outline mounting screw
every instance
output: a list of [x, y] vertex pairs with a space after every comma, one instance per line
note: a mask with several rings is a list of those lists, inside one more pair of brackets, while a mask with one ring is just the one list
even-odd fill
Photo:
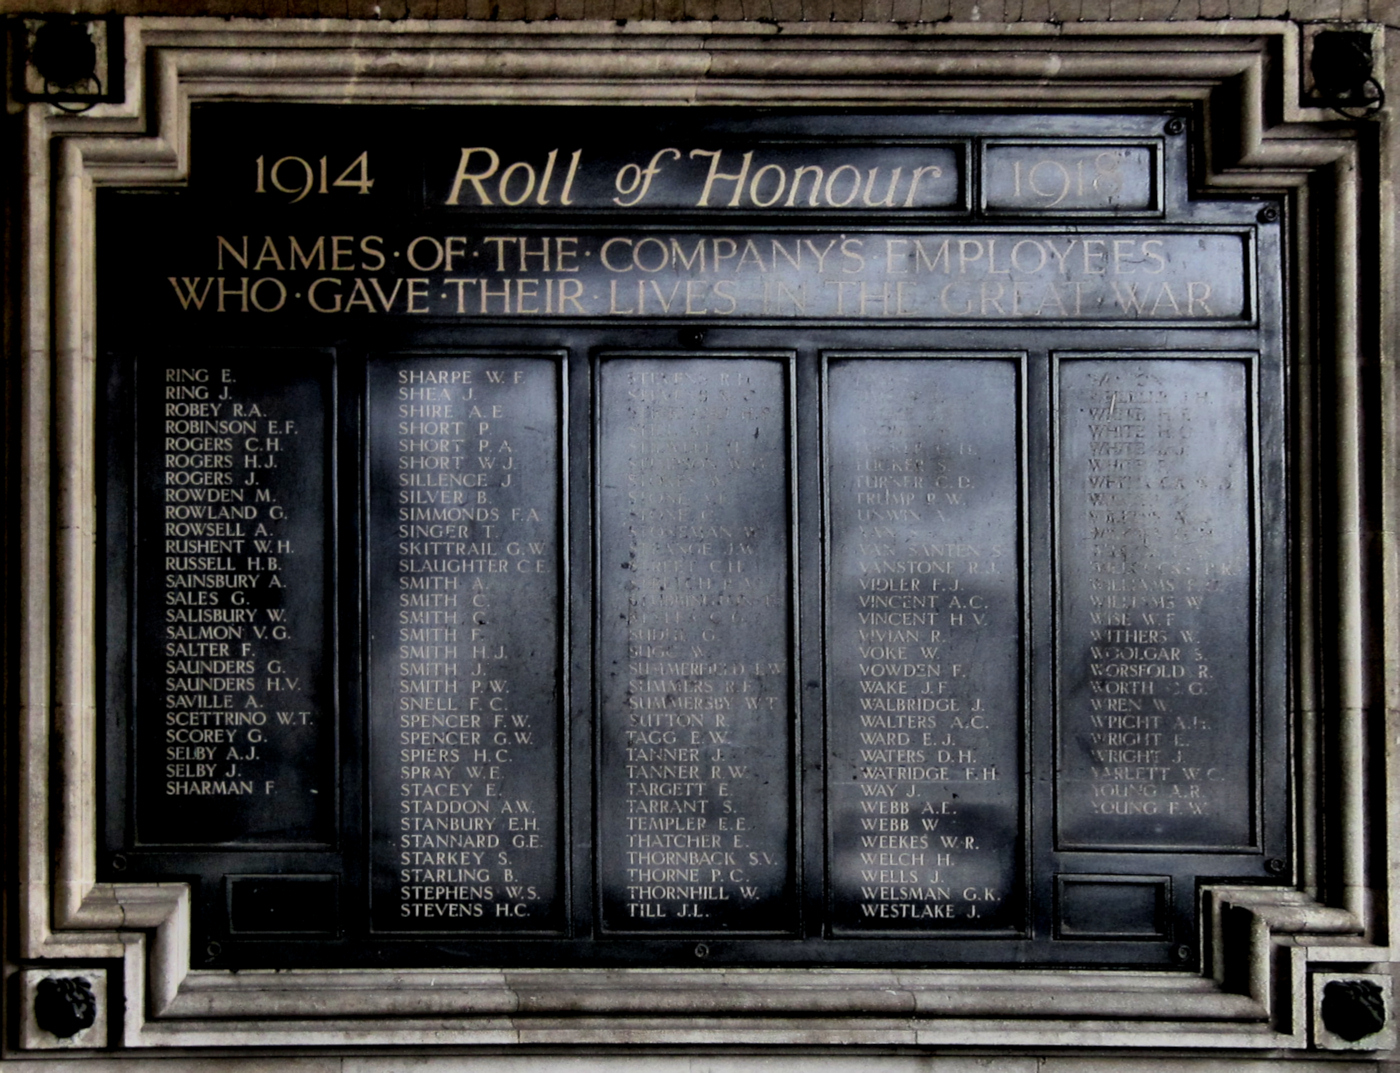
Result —
[[115, 854], [111, 860], [111, 868], [115, 871], [120, 872], [125, 870], [128, 863], [126, 857], [122, 854]]
[[702, 959], [708, 957], [710, 951], [708, 946], [704, 943], [700, 943], [695, 946], [694, 952], [695, 956]]
[[1257, 214], [1257, 219], [1259, 223], [1269, 224], [1277, 222], [1280, 217], [1280, 213], [1277, 206], [1270, 205], [1261, 208]]
[[1176, 960], [1183, 963], [1190, 961], [1192, 955], [1192, 951], [1191, 947], [1184, 945], [1177, 945], [1173, 950], [1173, 955]]
[[33, 1006], [35, 1021], [39, 1027], [60, 1039], [69, 1039], [93, 1025], [97, 1016], [97, 1000], [90, 980], [81, 976], [67, 977], [50, 977], [39, 981], [36, 986]]
[[1178, 135], [1184, 132], [1186, 128], [1185, 120], [1179, 117], [1172, 117], [1165, 124], [1165, 132], [1170, 135]]
[[706, 333], [704, 329], [696, 327], [682, 329], [679, 334], [680, 343], [688, 349], [698, 349], [703, 346]]
[[222, 951], [221, 945], [216, 941], [210, 941], [206, 947], [206, 956], [208, 960], [212, 960], [218, 957]]
[[1286, 872], [1287, 868], [1286, 862], [1278, 858], [1272, 858], [1265, 861], [1265, 868], [1271, 875], [1282, 875]]

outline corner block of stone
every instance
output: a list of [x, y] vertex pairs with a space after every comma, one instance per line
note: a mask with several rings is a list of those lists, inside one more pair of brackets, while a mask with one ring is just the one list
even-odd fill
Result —
[[22, 970], [20, 974], [19, 1045], [24, 1050], [56, 1050], [105, 1048], [108, 1044], [108, 998], [106, 969], [68, 969], [43, 968]]
[[1313, 972], [1311, 978], [1312, 1045], [1321, 1050], [1388, 1051], [1397, 1046], [1393, 979], [1387, 974], [1355, 972]]

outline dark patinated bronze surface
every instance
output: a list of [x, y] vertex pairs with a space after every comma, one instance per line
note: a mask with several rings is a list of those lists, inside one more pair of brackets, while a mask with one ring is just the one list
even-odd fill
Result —
[[974, 358], [862, 355], [829, 357], [826, 452], [831, 565], [828, 578], [828, 800], [833, 926], [841, 931], [1016, 931], [1025, 890], [1021, 887], [1023, 654], [1020, 393], [1020, 356]]
[[1056, 803], [1059, 839], [1074, 846], [1144, 849], [1248, 847], [1256, 837], [1252, 596], [1255, 583], [1251, 526], [1253, 479], [1250, 457], [1252, 363], [1183, 355], [1156, 359], [1076, 358], [1059, 362], [1060, 706]]
[[735, 356], [695, 358], [604, 356], [599, 368], [598, 722], [599, 726], [598, 815], [602, 922], [608, 931], [791, 932], [794, 927], [792, 600], [788, 362]]
[[327, 355], [292, 356], [274, 366], [247, 352], [214, 357], [208, 353], [134, 362], [135, 498], [132, 526], [135, 702], [138, 713], [131, 753], [137, 844], [312, 843], [332, 839], [336, 796], [331, 579], [328, 533], [331, 518], [329, 410], [331, 363]]
[[1273, 878], [1288, 863], [1286, 363], [1278, 206], [1189, 198], [1187, 141], [1173, 115], [1056, 116], [652, 110], [646, 139], [633, 141], [625, 108], [333, 109], [198, 105], [189, 188], [98, 192], [98, 298], [104, 360], [104, 860], [108, 879], [190, 882], [199, 964], [214, 967], [1038, 964], [1194, 967], [1198, 880]]
[[366, 385], [367, 467], [366, 511], [367, 635], [372, 914], [375, 928], [412, 931], [557, 929], [562, 921], [561, 572], [560, 364], [554, 357], [421, 355], [370, 361]]

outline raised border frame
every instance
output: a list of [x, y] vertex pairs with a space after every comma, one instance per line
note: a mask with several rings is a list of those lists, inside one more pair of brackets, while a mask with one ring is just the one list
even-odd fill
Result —
[[[14, 230], [19, 261], [17, 692], [16, 848], [18, 933], [7, 943], [11, 960], [47, 968], [116, 963], [125, 1007], [111, 1042], [121, 1048], [593, 1045], [1171, 1048], [1179, 1053], [1298, 1052], [1328, 1043], [1309, 1017], [1314, 976], [1388, 971], [1393, 961], [1400, 795], [1390, 795], [1400, 731], [1400, 650], [1384, 619], [1396, 616], [1395, 479], [1381, 460], [1397, 456], [1394, 355], [1400, 324], [1393, 269], [1397, 220], [1388, 208], [1400, 147], [1389, 112], [1361, 128], [1301, 103], [1304, 29], [1292, 22], [939, 25], [373, 22], [133, 18], [124, 21], [125, 97], [74, 116], [42, 102], [23, 106], [24, 189]], [[1202, 888], [1202, 975], [1096, 970], [523, 970], [227, 972], [191, 969], [188, 890], [181, 884], [96, 883], [98, 642], [94, 188], [103, 184], [180, 184], [187, 174], [190, 103], [213, 99], [302, 102], [711, 104], [1180, 109], [1194, 117], [1198, 188], [1284, 198], [1290, 209], [1291, 435], [1295, 612], [1289, 688], [1294, 739], [1295, 871], [1275, 885]]]

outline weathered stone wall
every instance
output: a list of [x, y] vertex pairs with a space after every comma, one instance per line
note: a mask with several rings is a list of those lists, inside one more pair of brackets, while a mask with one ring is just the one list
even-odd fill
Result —
[[24, 12], [274, 18], [429, 19], [463, 19], [509, 21], [584, 20], [730, 21], [925, 24], [945, 22], [994, 24], [1019, 23], [1123, 22], [1293, 18], [1299, 21], [1400, 22], [1400, 0], [1085, 0], [21, 0]]

